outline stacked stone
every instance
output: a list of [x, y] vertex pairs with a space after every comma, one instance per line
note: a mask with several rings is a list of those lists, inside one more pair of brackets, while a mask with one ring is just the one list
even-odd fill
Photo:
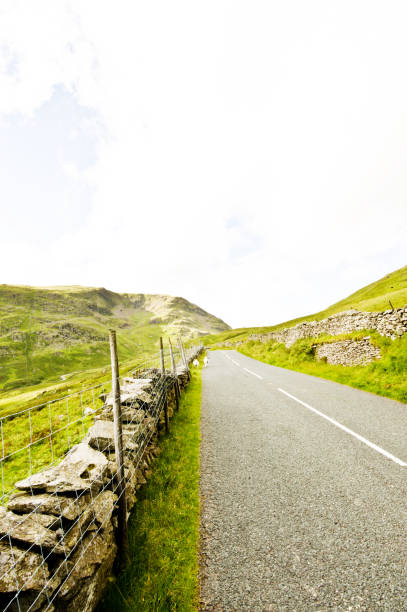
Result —
[[407, 308], [402, 309], [397, 309], [393, 311], [390, 310], [380, 313], [377, 323], [377, 330], [381, 335], [390, 337], [394, 339], [403, 335], [407, 332]]
[[315, 354], [317, 359], [323, 360], [332, 365], [354, 366], [355, 365], [365, 365], [370, 362], [381, 357], [380, 349], [372, 344], [367, 337], [361, 340], [346, 340], [329, 343], [325, 343], [315, 346]]
[[[16, 487], [21, 492], [11, 496], [6, 509], [1, 507], [0, 516], [1, 557], [0, 602], [3, 610], [10, 602], [9, 610], [40, 610], [49, 606], [49, 610], [58, 610], [72, 604], [74, 610], [87, 605], [92, 599], [91, 595], [79, 597], [86, 588], [97, 589], [112, 566], [116, 551], [111, 518], [113, 514], [116, 497], [111, 489], [112, 477], [108, 460], [103, 453], [90, 447], [85, 441], [73, 448], [60, 464], [16, 483]], [[17, 601], [14, 596], [22, 588]], [[56, 589], [59, 593], [53, 599]], [[78, 599], [82, 600], [78, 606]]]
[[331, 316], [320, 321], [302, 322], [293, 327], [274, 332], [264, 335], [251, 335], [250, 339], [263, 341], [274, 340], [285, 344], [288, 348], [294, 344], [297, 340], [312, 337], [317, 337], [322, 334], [334, 335], [338, 335], [365, 330], [375, 330], [381, 335], [395, 339], [407, 333], [407, 307], [399, 309], [391, 310], [387, 310], [383, 312], [363, 312], [355, 310], [345, 311]]
[[[21, 612], [25, 610], [54, 610], [87, 611], [95, 608], [108, 575], [111, 571], [116, 554], [115, 530], [117, 526], [115, 485], [116, 465], [113, 424], [112, 397], [110, 393], [99, 397], [104, 403], [85, 439], [70, 450], [61, 463], [14, 484], [19, 492], [11, 496], [5, 508], [0, 506], [0, 609]], [[161, 413], [160, 394], [163, 384], [167, 390], [168, 414], [172, 415], [175, 405], [175, 380], [182, 391], [189, 382], [189, 370], [183, 367], [178, 369], [176, 375], [165, 373], [164, 378], [158, 370], [150, 369], [125, 379], [121, 388], [122, 420], [127, 507], [129, 512], [136, 501], [136, 493], [146, 482], [151, 473], [152, 461], [160, 453], [157, 442]]]

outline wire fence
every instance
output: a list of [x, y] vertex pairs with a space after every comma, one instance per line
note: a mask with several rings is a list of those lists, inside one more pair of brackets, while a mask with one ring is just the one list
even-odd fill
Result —
[[[120, 447], [116, 438], [118, 423], [114, 420], [115, 391], [110, 380], [0, 418], [1, 451], [0, 560], [0, 610], [18, 611], [51, 610], [64, 608], [95, 580], [102, 580], [111, 567], [117, 550], [117, 540], [115, 533], [120, 526], [120, 504], [124, 501], [124, 517], [127, 524], [127, 513], [135, 502], [135, 494], [143, 484], [156, 449], [157, 432], [165, 425], [163, 413], [174, 409], [179, 390], [189, 376], [187, 364], [200, 351], [200, 347], [192, 347], [186, 351], [181, 343], [175, 350], [167, 348], [159, 355], [141, 363], [120, 380]], [[88, 610], [97, 603], [95, 588], [89, 590]]]

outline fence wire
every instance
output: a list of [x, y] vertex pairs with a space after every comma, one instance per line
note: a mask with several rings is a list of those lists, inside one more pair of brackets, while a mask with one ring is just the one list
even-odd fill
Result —
[[[135, 502], [135, 491], [144, 483], [143, 471], [149, 467], [145, 462], [146, 449], [156, 435], [165, 401], [177, 379], [173, 372], [170, 352], [167, 347], [164, 352], [165, 374], [161, 370], [161, 355], [146, 360], [121, 379], [122, 440], [125, 472], [124, 482], [119, 480], [113, 438], [112, 382], [104, 382], [62, 397], [0, 418], [1, 451], [0, 560], [0, 610], [21, 612], [52, 609], [63, 604], [66, 597], [78, 587], [78, 577], [85, 564], [97, 566], [96, 556], [102, 557], [106, 547], [115, 547], [114, 533], [115, 513], [120, 492], [126, 491], [128, 509]], [[178, 347], [174, 347], [173, 354], [177, 369], [185, 368], [184, 356]], [[187, 362], [197, 353], [197, 346], [184, 351]]]

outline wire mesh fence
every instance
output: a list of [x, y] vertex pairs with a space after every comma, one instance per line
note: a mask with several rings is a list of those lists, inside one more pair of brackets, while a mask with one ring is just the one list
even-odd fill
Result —
[[199, 350], [196, 346], [186, 350], [181, 346], [173, 348], [173, 360], [168, 346], [163, 352], [164, 372], [160, 355], [144, 361], [120, 379], [120, 405], [121, 445], [123, 449], [123, 471], [118, 470], [116, 430], [113, 415], [114, 396], [111, 380], [0, 418], [1, 451], [0, 458], [2, 483], [0, 513], [0, 610], [58, 610], [66, 607], [89, 582], [102, 579], [111, 567], [117, 548], [115, 533], [118, 525], [120, 498], [125, 499], [125, 516], [135, 502], [135, 494], [143, 484], [156, 448], [155, 444], [158, 432], [163, 426], [163, 410], [169, 400], [173, 410], [178, 383], [185, 384], [189, 373], [186, 364]]
[[1, 499], [1, 505], [5, 504], [10, 494], [15, 490], [14, 482], [31, 475], [56, 463], [65, 455], [83, 438], [100, 410], [98, 396], [104, 393], [111, 387], [111, 383], [107, 381], [99, 384], [42, 404], [22, 410], [0, 418], [1, 454], [1, 478], [2, 482]]

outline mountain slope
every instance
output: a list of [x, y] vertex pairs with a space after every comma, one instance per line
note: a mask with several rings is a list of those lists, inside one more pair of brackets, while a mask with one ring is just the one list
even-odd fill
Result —
[[233, 340], [239, 341], [243, 340], [253, 333], [265, 333], [293, 326], [304, 321], [321, 320], [333, 314], [353, 309], [363, 311], [383, 311], [387, 309], [404, 307], [407, 303], [407, 265], [370, 284], [324, 310], [314, 314], [304, 316], [271, 326], [233, 329], [203, 338], [203, 343], [208, 344], [229, 340], [233, 342]]
[[[354, 293], [323, 311], [271, 327], [230, 330], [217, 335], [207, 336], [202, 340], [207, 344], [226, 343], [227, 348], [235, 346], [242, 353], [269, 364], [294, 370], [332, 380], [407, 403], [407, 332], [401, 335], [393, 334], [392, 338], [380, 335], [375, 328], [345, 331], [339, 335], [326, 322], [324, 326], [310, 325], [306, 327], [315, 333], [312, 337], [299, 335], [293, 343], [285, 344], [283, 338], [288, 336], [279, 334], [274, 337], [264, 337], [263, 333], [277, 331], [291, 327], [301, 322], [327, 319], [331, 315], [351, 310], [375, 312], [388, 310], [388, 316], [392, 319], [391, 308], [401, 308], [407, 306], [407, 267], [403, 267]], [[327, 343], [343, 358], [346, 343], [350, 343], [354, 348], [361, 340], [366, 348], [366, 341], [374, 349], [375, 355], [373, 361], [356, 364], [351, 358], [341, 364], [318, 358], [316, 347]]]
[[109, 328], [115, 328], [117, 332], [120, 359], [134, 358], [157, 351], [159, 335], [182, 336], [186, 338], [227, 330], [229, 325], [183, 298], [163, 295], [119, 294], [103, 288], [69, 287], [32, 287], [0, 285], [0, 389], [16, 388], [20, 386], [36, 384], [48, 380], [55, 380], [67, 372], [97, 367], [109, 362], [107, 336]]
[[341, 311], [351, 309], [366, 311], [381, 311], [390, 308], [401, 308], [407, 304], [407, 266], [395, 271], [359, 290], [343, 300], [331, 306], [328, 310], [330, 314]]

